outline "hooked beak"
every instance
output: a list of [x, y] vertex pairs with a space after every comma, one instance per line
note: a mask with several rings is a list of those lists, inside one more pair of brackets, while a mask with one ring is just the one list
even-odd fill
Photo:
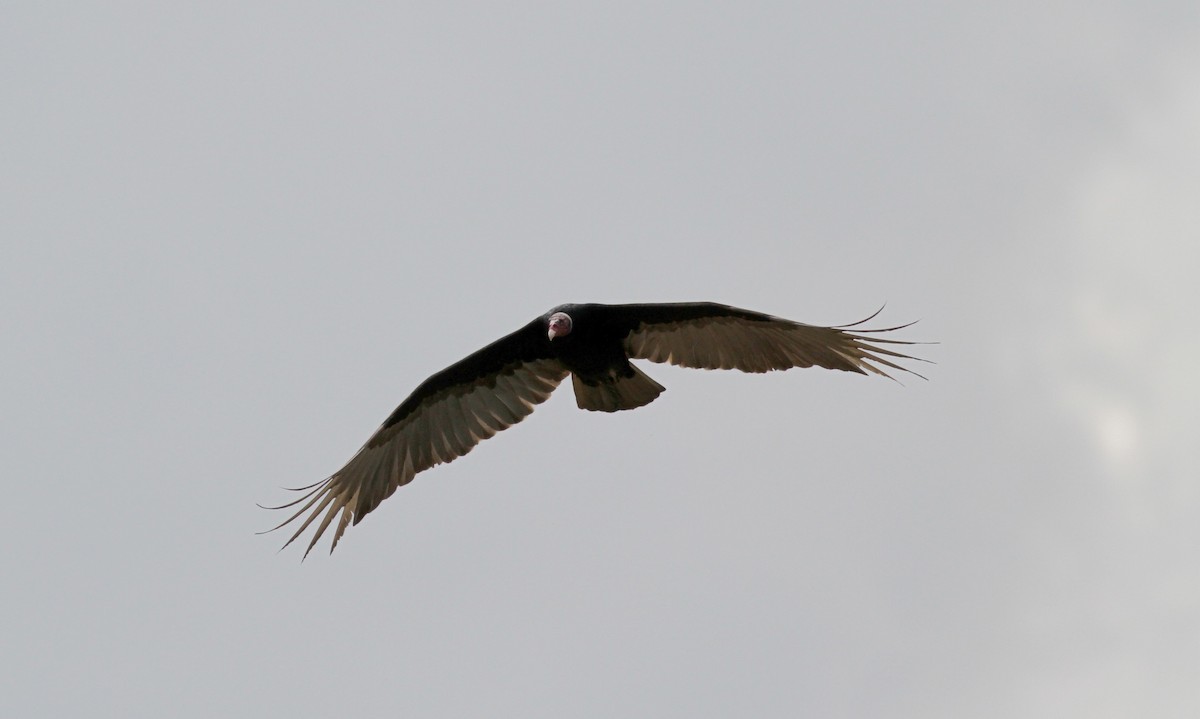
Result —
[[548, 337], [552, 342], [559, 333], [555, 327], [551, 326], [548, 331]]

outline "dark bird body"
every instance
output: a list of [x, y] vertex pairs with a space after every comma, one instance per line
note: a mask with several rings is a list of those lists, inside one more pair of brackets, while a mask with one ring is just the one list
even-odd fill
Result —
[[813, 326], [714, 303], [610, 305], [568, 304], [556, 308], [425, 380], [403, 401], [345, 467], [327, 479], [299, 490], [306, 494], [280, 508], [303, 505], [279, 527], [308, 514], [288, 544], [320, 517], [306, 555], [340, 512], [331, 551], [350, 522], [356, 523], [418, 472], [464, 455], [478, 443], [524, 418], [570, 374], [579, 408], [609, 412], [645, 406], [665, 390], [629, 361], [634, 358], [698, 368], [761, 372], [811, 366], [888, 376], [884, 368], [907, 371], [894, 360], [915, 359], [882, 345], [912, 344], [872, 335], [902, 328], [849, 331], [867, 320], [842, 327]]

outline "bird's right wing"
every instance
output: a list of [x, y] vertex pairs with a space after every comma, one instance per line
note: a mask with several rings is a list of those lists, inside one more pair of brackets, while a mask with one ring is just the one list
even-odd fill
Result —
[[320, 482], [296, 490], [306, 494], [274, 510], [303, 505], [275, 530], [308, 514], [285, 547], [317, 520], [321, 520], [306, 550], [305, 557], [340, 512], [330, 551], [334, 549], [349, 523], [357, 523], [399, 487], [411, 481], [416, 474], [441, 463], [447, 463], [469, 452], [475, 445], [527, 417], [539, 403], [544, 402], [569, 372], [558, 360], [549, 357], [544, 345], [544, 323], [538, 320], [480, 350], [425, 380], [393, 413], [342, 469]]

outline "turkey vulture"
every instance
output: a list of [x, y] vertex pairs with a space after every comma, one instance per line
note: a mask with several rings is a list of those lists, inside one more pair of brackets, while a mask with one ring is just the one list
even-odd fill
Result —
[[704, 369], [734, 369], [755, 373], [813, 366], [890, 377], [883, 367], [915, 374], [894, 361], [917, 359], [880, 345], [907, 345], [913, 343], [867, 335], [893, 331], [909, 325], [871, 330], [849, 330], [874, 318], [838, 327], [813, 326], [716, 303], [672, 303], [664, 304], [570, 304], [559, 306], [425, 380], [401, 403], [343, 468], [320, 482], [294, 490], [305, 494], [273, 510], [303, 505], [272, 531], [308, 514], [284, 547], [288, 546], [316, 520], [321, 519], [305, 553], [305, 557], [337, 516], [331, 554], [349, 523], [356, 523], [418, 473], [466, 454], [478, 443], [522, 420], [570, 374], [577, 404], [581, 409], [611, 412], [642, 407], [657, 398], [665, 389], [629, 361], [634, 358]]

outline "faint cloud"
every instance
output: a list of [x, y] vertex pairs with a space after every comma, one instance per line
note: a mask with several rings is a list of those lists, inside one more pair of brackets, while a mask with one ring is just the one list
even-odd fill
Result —
[[1073, 382], [1064, 390], [1059, 398], [1063, 407], [1083, 425], [1105, 468], [1116, 478], [1127, 478], [1140, 467], [1143, 446], [1141, 439], [1145, 423], [1143, 415], [1127, 400], [1109, 393], [1092, 382]]
[[1091, 438], [1104, 473], [1117, 482], [1140, 486], [1146, 506], [1159, 513], [1183, 496], [1196, 497], [1189, 485], [1200, 470], [1194, 434], [1199, 422], [1200, 382], [1188, 359], [1200, 355], [1200, 338], [1187, 329], [1188, 309], [1200, 301], [1194, 274], [1200, 261], [1200, 175], [1195, 171], [1200, 157], [1200, 88], [1194, 81], [1200, 61], [1195, 57], [1174, 64], [1154, 93], [1139, 87], [1138, 98], [1152, 98], [1130, 112], [1125, 131], [1113, 145], [1102, 150], [1079, 178], [1067, 221], [1069, 268], [1062, 280], [1068, 299], [1065, 317], [1055, 317], [1054, 337], [1059, 405]]
[[1139, 447], [1139, 424], [1135, 414], [1124, 407], [1112, 406], [1099, 411], [1096, 424], [1099, 442], [1110, 464], [1119, 466], [1127, 464], [1133, 458]]

